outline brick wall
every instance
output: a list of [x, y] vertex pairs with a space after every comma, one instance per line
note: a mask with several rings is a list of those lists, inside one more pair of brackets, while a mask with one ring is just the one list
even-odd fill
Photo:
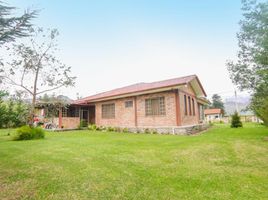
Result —
[[[136, 127], [134, 126], [143, 127], [150, 127], [173, 126], [177, 126], [177, 121], [176, 100], [179, 100], [178, 105], [180, 108], [178, 119], [178, 123], [182, 126], [199, 124], [199, 114], [198, 105], [192, 88], [189, 86], [180, 89], [178, 94], [178, 99], [176, 99], [176, 95], [174, 91], [165, 92], [143, 95], [135, 97], [125, 98], [109, 101], [96, 103], [96, 125], [101, 126]], [[146, 116], [145, 111], [145, 100], [149, 98], [153, 98], [155, 97], [165, 97], [165, 108], [166, 114], [162, 116]], [[102, 119], [102, 104], [107, 104], [110, 103], [115, 103], [115, 119]], [[194, 98], [195, 110], [195, 115], [189, 115], [189, 109], [188, 111], [188, 115], [185, 115], [184, 108], [184, 95], [187, 95], [187, 109], [188, 107], [188, 96], [190, 96], [192, 103], [192, 98]], [[133, 107], [125, 108], [125, 101], [133, 101]], [[137, 114], [136, 123], [135, 121], [135, 100], [136, 98]]]
[[[134, 107], [135, 109], [134, 102], [134, 97], [130, 98], [125, 98], [112, 101], [102, 102], [96, 103], [96, 125], [99, 126], [109, 126], [128, 127], [134, 127], [135, 125], [135, 112]], [[103, 119], [102, 116], [102, 104], [108, 104], [110, 103], [115, 103], [115, 118], [113, 119]], [[131, 107], [125, 108], [125, 102], [127, 101], [133, 101], [133, 107]]]
[[[150, 94], [137, 97], [137, 124], [139, 127], [150, 126], [156, 126], [154, 127], [161, 126], [176, 126], [176, 112], [175, 93], [173, 92], [164, 92], [162, 93]], [[153, 98], [155, 97], [165, 97], [165, 107], [166, 115], [160, 116], [146, 116], [145, 113], [145, 100], [149, 98]]]
[[[80, 122], [80, 118], [78, 117], [62, 117], [62, 125], [64, 129], [70, 129], [77, 128], [79, 126]], [[55, 124], [59, 125], [59, 118], [54, 118], [54, 120]]]
[[[137, 112], [137, 126], [176, 126], [175, 93], [173, 92], [165, 92], [161, 93], [137, 96], [136, 98]], [[131, 127], [135, 127], [136, 123], [135, 122], [135, 96], [130, 98], [125, 98], [112, 101], [102, 102], [96, 103], [96, 124], [99, 126], [108, 126]], [[153, 98], [155, 97], [165, 97], [165, 101], [166, 115], [162, 116], [145, 116], [145, 99], [149, 98]], [[108, 103], [115, 103], [115, 119], [103, 119], [101, 115], [102, 104]], [[125, 101], [133, 101], [133, 107], [125, 108]]]
[[[183, 126], [188, 125], [192, 125], [199, 124], [199, 109], [195, 95], [195, 94], [192, 88], [188, 85], [187, 87], [182, 87], [179, 92], [181, 117], [181, 125]], [[193, 107], [192, 110], [192, 115], [190, 115], [189, 110], [188, 97], [190, 97], [191, 99], [191, 104], [192, 102], [192, 97], [194, 99], [195, 115], [193, 115]], [[184, 95], [186, 95], [187, 101], [187, 115], [185, 115], [185, 108], [184, 99]]]

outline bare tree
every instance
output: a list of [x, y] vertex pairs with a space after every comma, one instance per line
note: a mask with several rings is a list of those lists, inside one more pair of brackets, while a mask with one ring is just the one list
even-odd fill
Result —
[[33, 121], [34, 110], [36, 103], [36, 99], [38, 95], [61, 88], [61, 87], [74, 86], [74, 82], [77, 77], [71, 76], [71, 67], [67, 66], [61, 62], [57, 59], [55, 54], [58, 50], [57, 45], [57, 37], [59, 33], [56, 29], [49, 29], [45, 30], [42, 28], [35, 28], [37, 29], [30, 28], [31, 35], [28, 39], [30, 40], [28, 45], [24, 43], [20, 44], [14, 44], [11, 50], [11, 61], [6, 63], [4, 67], [0, 73], [0, 82], [17, 87], [24, 90], [32, 97], [31, 110], [29, 117], [29, 123], [31, 124]]

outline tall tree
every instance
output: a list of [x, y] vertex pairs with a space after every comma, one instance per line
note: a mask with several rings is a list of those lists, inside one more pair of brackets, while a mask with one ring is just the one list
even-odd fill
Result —
[[37, 96], [45, 93], [51, 91], [58, 89], [62, 87], [73, 86], [76, 77], [71, 76], [71, 67], [67, 66], [61, 62], [56, 57], [57, 45], [57, 41], [58, 31], [55, 29], [49, 30], [51, 29], [45, 30], [41, 28], [33, 29], [33, 27], [30, 31], [32, 36], [28, 37], [29, 40], [29, 45], [25, 43], [19, 44], [14, 44], [12, 50], [12, 56], [13, 58], [11, 62], [5, 64], [4, 70], [0, 74], [0, 79], [5, 83], [19, 88], [25, 91], [32, 97], [31, 110], [29, 118], [29, 122], [32, 123]]
[[12, 14], [16, 7], [8, 6], [1, 1], [0, 2], [0, 47], [4, 44], [8, 42], [15, 41], [16, 38], [20, 37], [24, 37], [29, 35], [29, 31], [28, 30], [30, 26], [31, 28], [31, 20], [37, 15], [37, 11], [31, 11], [29, 10], [25, 11], [23, 15], [19, 16], [15, 16]]
[[242, 3], [243, 18], [240, 22], [240, 31], [237, 36], [238, 40], [238, 44], [240, 49], [238, 53], [238, 61], [234, 62], [230, 60], [227, 64], [231, 79], [241, 90], [248, 90], [252, 92], [252, 98], [251, 107], [256, 114], [268, 125], [268, 107], [263, 105], [268, 105], [268, 93], [266, 88], [268, 88], [268, 2], [258, 2], [255, 0], [243, 0]]
[[212, 97], [212, 103], [210, 107], [213, 108], [217, 108], [222, 109], [223, 113], [224, 111], [224, 104], [222, 100], [221, 96], [217, 95], [219, 94], [214, 94]]
[[7, 120], [6, 121], [7, 117], [7, 108], [5, 104], [2, 102], [4, 102], [4, 98], [9, 94], [7, 92], [3, 91], [0, 90], [0, 128], [2, 128], [4, 124], [5, 124]]

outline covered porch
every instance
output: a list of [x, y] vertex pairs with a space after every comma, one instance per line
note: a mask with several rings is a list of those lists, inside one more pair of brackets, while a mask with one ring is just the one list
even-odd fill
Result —
[[58, 114], [58, 118], [55, 118], [55, 122], [58, 128], [65, 129], [72, 129], [80, 127], [86, 127], [90, 124], [95, 124], [95, 105], [68, 105], [70, 106], [66, 107], [60, 109]]

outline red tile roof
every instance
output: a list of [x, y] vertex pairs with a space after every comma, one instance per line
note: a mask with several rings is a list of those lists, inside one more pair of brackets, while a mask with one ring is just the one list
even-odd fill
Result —
[[205, 109], [204, 112], [205, 115], [214, 114], [221, 114], [222, 112], [222, 110], [220, 109]]
[[205, 92], [196, 75], [192, 75], [188, 76], [177, 78], [161, 81], [149, 83], [139, 83], [132, 85], [120, 88], [105, 92], [90, 96], [74, 101], [74, 104], [81, 104], [89, 102], [92, 102], [99, 99], [123, 95], [150, 90], [167, 87], [179, 85], [186, 84], [193, 80], [193, 79], [197, 78], [202, 90], [205, 95]]

